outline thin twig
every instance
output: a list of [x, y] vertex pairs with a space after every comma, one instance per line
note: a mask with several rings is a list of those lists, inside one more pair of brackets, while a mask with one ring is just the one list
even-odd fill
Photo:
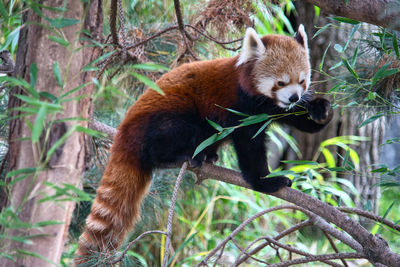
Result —
[[171, 200], [171, 203], [168, 216], [168, 223], [166, 233], [166, 239], [164, 251], [164, 257], [162, 265], [162, 267], [166, 267], [168, 263], [169, 252], [169, 248], [171, 240], [172, 230], [172, 223], [175, 205], [176, 203], [177, 195], [181, 181], [185, 172], [187, 168], [188, 164], [187, 162], [184, 162], [181, 168], [175, 184]]
[[111, 0], [110, 7], [110, 29], [112, 37], [113, 44], [117, 46], [119, 46], [118, 33], [117, 34], [116, 24], [118, 3], [116, 2], [119, 0]]
[[297, 207], [293, 205], [282, 205], [274, 207], [273, 207], [257, 213], [244, 221], [226, 238], [221, 242], [210, 252], [208, 254], [197, 266], [206, 265], [207, 261], [229, 241], [234, 236], [244, 228], [244, 227], [255, 219], [267, 213], [278, 210], [285, 209], [297, 209]]
[[400, 225], [394, 223], [370, 212], [354, 208], [344, 207], [338, 207], [338, 209], [344, 212], [349, 213], [354, 213], [361, 216], [369, 219], [374, 220], [381, 223], [386, 225], [398, 231], [400, 231]]
[[[337, 259], [341, 259], [348, 258], [346, 259], [353, 258], [366, 258], [364, 257], [366, 256], [361, 253], [338, 253], [334, 254], [325, 254], [321, 255], [309, 256], [302, 258], [286, 261], [274, 264], [269, 265], [269, 267], [285, 267], [293, 265], [311, 262], [319, 261], [323, 261]], [[340, 266], [342, 265], [337, 265]]]
[[[326, 231], [322, 230], [322, 231], [327, 238], [334, 251], [337, 253], [339, 253], [339, 251], [336, 246], [330, 235]], [[345, 267], [349, 267], [346, 261], [344, 260], [346, 259], [340, 259]]]
[[[305, 221], [301, 222], [283, 231], [274, 237], [272, 237], [276, 240], [278, 240], [289, 234], [302, 228], [309, 225], [312, 225], [312, 223], [309, 219]], [[241, 259], [239, 254], [239, 258], [235, 263], [237, 262], [237, 265], [239, 265], [245, 261], [249, 258], [249, 256], [253, 255], [257, 253], [266, 246], [269, 245], [269, 242], [266, 242], [259, 245], [255, 248], [249, 252], [246, 252], [253, 244], [248, 245], [248, 246], [245, 250], [245, 254]], [[257, 242], [252, 242], [255, 244]]]
[[121, 42], [122, 50], [122, 58], [125, 63], [127, 56], [126, 39], [124, 18], [122, 8], [122, 0], [118, 0], [119, 19], [120, 23], [120, 31], [122, 39], [122, 44]]
[[166, 235], [166, 232], [161, 231], [157, 230], [151, 230], [153, 231], [148, 231], [143, 233], [136, 238], [135, 240], [131, 241], [120, 255], [112, 261], [112, 264], [115, 264], [121, 261], [122, 261], [126, 254], [129, 250], [134, 244], [145, 236], [151, 234], [157, 233]]

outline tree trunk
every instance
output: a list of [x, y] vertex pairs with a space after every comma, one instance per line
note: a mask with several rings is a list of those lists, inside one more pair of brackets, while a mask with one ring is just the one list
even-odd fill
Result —
[[[15, 252], [28, 251], [41, 255], [49, 261], [30, 256], [19, 257], [15, 263], [0, 257], [0, 266], [53, 266], [50, 262], [58, 264], [62, 253], [75, 203], [71, 201], [59, 202], [49, 201], [38, 203], [41, 198], [56, 193], [42, 182], [50, 182], [62, 187], [63, 183], [80, 186], [82, 174], [85, 167], [85, 158], [88, 152], [85, 145], [85, 135], [75, 131], [53, 155], [45, 170], [40, 172], [35, 178], [31, 177], [16, 183], [11, 189], [9, 196], [10, 206], [15, 210], [21, 205], [18, 215], [22, 221], [30, 223], [52, 220], [62, 223], [39, 228], [35, 228], [12, 230], [8, 231], [8, 236], [36, 236], [31, 239], [33, 245], [12, 241], [6, 245], [8, 252], [18, 256]], [[68, 48], [49, 40], [49, 35], [54, 35], [54, 28], [41, 26], [49, 24], [47, 20], [30, 9], [24, 13], [23, 19], [24, 25], [21, 29], [16, 62], [16, 76], [29, 81], [29, 70], [32, 63], [36, 63], [38, 69], [35, 90], [39, 92], [45, 91], [57, 96], [61, 95], [60, 88], [53, 73], [53, 65], [58, 62], [62, 77], [65, 82], [64, 93], [91, 80], [92, 74], [80, 70], [97, 56], [96, 49], [87, 45], [80, 37], [89, 37], [83, 35], [82, 30], [85, 29], [91, 33], [91, 38], [96, 39], [101, 38], [102, 30], [102, 0], [94, 0], [86, 4], [79, 0], [68, 0], [63, 18], [78, 19], [79, 23], [57, 29], [70, 44]], [[37, 147], [29, 140], [32, 133], [26, 122], [26, 118], [17, 118], [10, 121], [9, 134], [9, 170], [16, 170], [24, 168], [36, 167], [41, 159], [37, 157]], [[87, 96], [79, 101], [69, 101], [64, 103], [64, 112], [57, 114], [56, 119], [75, 117], [88, 118], [91, 112], [91, 104], [89, 96], [93, 91], [93, 86], [88, 86], [83, 89], [79, 90], [77, 94]], [[67, 121], [56, 124], [50, 132], [49, 143], [53, 144], [76, 123], [86, 127], [88, 122]], [[23, 104], [14, 94], [25, 94], [21, 88], [14, 88], [10, 94], [9, 107], [11, 111], [11, 117], [18, 116], [20, 112], [12, 109]], [[62, 8], [65, 1], [41, 1], [42, 5]], [[49, 18], [57, 18], [61, 15], [47, 9], [41, 8], [43, 15]], [[33, 124], [35, 117], [28, 119]]]
[[[359, 197], [354, 198], [357, 207], [364, 209], [367, 208], [373, 212], [377, 212], [378, 207], [379, 187], [373, 186], [377, 181], [377, 176], [368, 172], [368, 166], [378, 163], [379, 157], [379, 146], [385, 133], [385, 118], [379, 119], [372, 123], [359, 129], [357, 127], [368, 115], [361, 110], [350, 109], [341, 114], [337, 110], [329, 125], [321, 132], [313, 135], [307, 134], [294, 130], [293, 135], [299, 143], [299, 148], [302, 153], [303, 159], [312, 159], [316, 153], [322, 141], [336, 136], [345, 135], [352, 135], [370, 137], [371, 141], [362, 143], [354, 148], [358, 154], [360, 159], [358, 174], [345, 177], [353, 183], [359, 193]], [[322, 13], [316, 22], [313, 5], [309, 4], [304, 1], [296, 1], [296, 8], [298, 12], [297, 21], [304, 24], [309, 37], [309, 43], [312, 68], [318, 70], [323, 55], [330, 42], [332, 47], [328, 50], [324, 63], [324, 70], [329, 69], [333, 64], [337, 63], [338, 56], [333, 47], [335, 43], [345, 43], [348, 37], [347, 32], [336, 28], [329, 28], [313, 39], [310, 38], [316, 33], [315, 25], [323, 26], [330, 22]], [[318, 83], [314, 86], [317, 92], [325, 92], [330, 89], [333, 85], [328, 83], [322, 83], [323, 87]], [[322, 81], [326, 79], [318, 72], [313, 72], [313, 82]], [[333, 155], [339, 152], [337, 148], [331, 147]], [[341, 164], [341, 158], [337, 157], [337, 165]]]

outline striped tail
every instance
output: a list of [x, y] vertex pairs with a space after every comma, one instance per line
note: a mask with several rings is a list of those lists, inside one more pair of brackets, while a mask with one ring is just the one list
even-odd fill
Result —
[[86, 263], [96, 263], [100, 258], [104, 259], [120, 246], [126, 235], [133, 227], [134, 223], [139, 217], [141, 201], [147, 192], [151, 177], [151, 172], [145, 172], [140, 169], [138, 164], [132, 164], [132, 161], [128, 163], [123, 155], [120, 157], [114, 154], [111, 157], [101, 181], [99, 188], [97, 190], [97, 195], [92, 206], [91, 212], [86, 221], [86, 229], [80, 238], [75, 260], [75, 265]]

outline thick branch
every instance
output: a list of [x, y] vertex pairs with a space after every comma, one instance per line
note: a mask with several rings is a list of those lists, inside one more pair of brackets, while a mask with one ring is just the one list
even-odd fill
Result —
[[[322, 202], [299, 191], [287, 187], [271, 194], [271, 195], [295, 204], [320, 216], [328, 221], [333, 223], [345, 231], [363, 246], [363, 251], [371, 262], [379, 262], [389, 266], [400, 266], [400, 255], [396, 254], [390, 250], [386, 242], [378, 236], [374, 236], [358, 223], [334, 207]], [[248, 188], [251, 188], [242, 178], [240, 173], [232, 170], [210, 164], [204, 164], [200, 169], [195, 172], [203, 179], [210, 177], [214, 179]]]
[[357, 20], [397, 30], [400, 30], [400, 2], [396, 0], [325, 0], [304, 0], [321, 8], [322, 11], [329, 14], [335, 15]]
[[[372, 263], [378, 262], [390, 266], [400, 266], [400, 256], [391, 251], [386, 242], [378, 235], [373, 235], [351, 218], [336, 208], [309, 196], [299, 191], [286, 187], [277, 192], [270, 194], [276, 197], [297, 205], [320, 216], [329, 222], [333, 223], [342, 229], [355, 239], [363, 248], [363, 252]], [[204, 163], [202, 167], [198, 169], [192, 169], [196, 174], [200, 182], [203, 180], [210, 178], [247, 188], [251, 188], [244, 180], [239, 172], [210, 164]], [[113, 131], [114, 135], [117, 131]]]

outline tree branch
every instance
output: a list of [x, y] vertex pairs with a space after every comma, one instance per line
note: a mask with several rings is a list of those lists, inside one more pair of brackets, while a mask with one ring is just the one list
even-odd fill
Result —
[[[400, 266], [400, 256], [389, 249], [387, 242], [378, 235], [373, 235], [358, 223], [335, 207], [329, 205], [317, 199], [311, 197], [301, 192], [288, 187], [285, 187], [278, 191], [269, 195], [271, 195], [287, 201], [301, 207], [302, 211], [305, 210], [311, 221], [322, 229], [328, 232], [332, 235], [336, 237], [338, 233], [332, 230], [333, 227], [326, 222], [330, 222], [347, 232], [357, 242], [353, 243], [345, 243], [360, 253], [363, 253], [368, 260], [373, 263], [381, 263], [390, 266]], [[251, 189], [249, 185], [244, 180], [239, 172], [210, 164], [204, 163], [201, 168], [194, 169], [188, 168], [196, 174], [200, 182], [206, 179], [210, 178]], [[318, 219], [318, 216], [323, 217], [326, 221]], [[115, 130], [110, 134], [115, 134]], [[317, 216], [313, 216], [312, 213], [316, 214]], [[91, 125], [100, 125], [101, 123]], [[97, 127], [93, 129], [99, 130]]]
[[400, 2], [397, 0], [350, 0], [352, 1], [344, 0], [304, 0], [321, 8], [322, 11], [329, 14], [340, 16], [361, 21], [396, 30], [400, 30]]

